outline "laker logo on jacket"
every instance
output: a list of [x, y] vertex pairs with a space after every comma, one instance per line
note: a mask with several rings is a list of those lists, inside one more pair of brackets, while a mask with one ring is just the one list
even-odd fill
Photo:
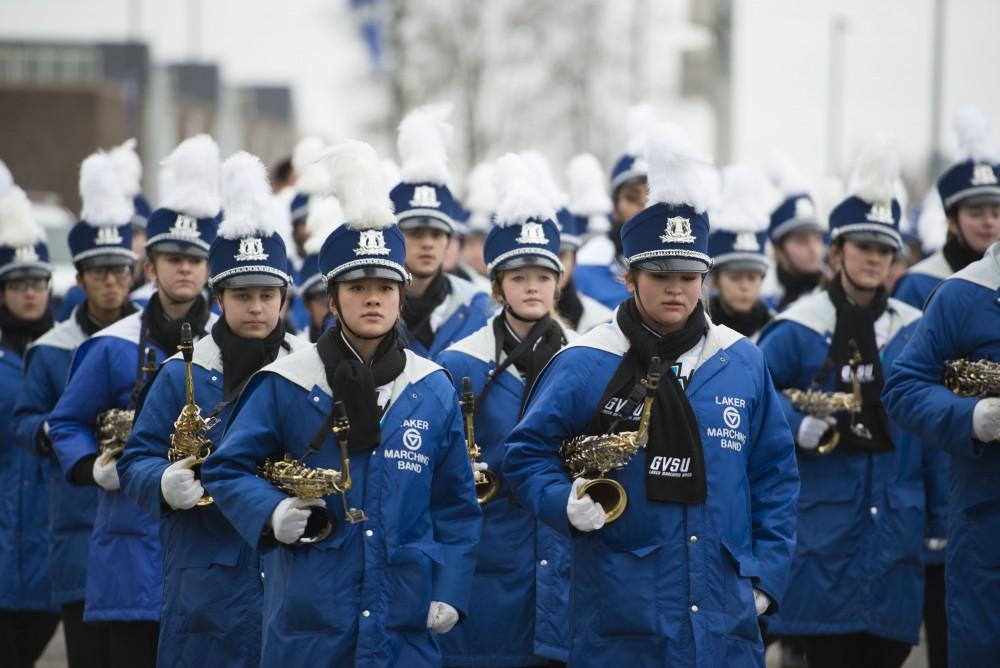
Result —
[[404, 429], [401, 440], [404, 449], [384, 449], [384, 459], [397, 459], [397, 470], [409, 471], [418, 474], [422, 473], [425, 467], [429, 467], [430, 459], [427, 455], [419, 452], [423, 443], [423, 433], [429, 428], [429, 424], [426, 420], [414, 419], [404, 419], [401, 425]]

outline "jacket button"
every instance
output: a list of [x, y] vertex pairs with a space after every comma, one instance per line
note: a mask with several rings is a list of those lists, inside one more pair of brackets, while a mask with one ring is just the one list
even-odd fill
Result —
[[366, 618], [370, 617], [370, 612], [369, 610], [365, 610], [362, 612], [362, 616]]
[[372, 537], [374, 534], [373, 530], [369, 529], [368, 528], [365, 533], [367, 537]]
[[870, 509], [870, 513], [873, 517], [877, 516], [878, 512], [878, 508], [876, 506], [872, 506]]
[[215, 375], [211, 376], [211, 380], [214, 382], [215, 381], [217, 381], [217, 376], [213, 376]]
[[540, 565], [540, 566], [544, 567], [548, 565], [548, 561], [545, 559], [543, 559], [539, 561]]
[[318, 396], [314, 396], [313, 399], [314, 402], [319, 402], [319, 398]]
[[689, 542], [692, 544], [694, 544], [698, 542], [698, 538], [696, 535], [692, 535], [691, 537], [690, 535]]
[[691, 612], [696, 613], [699, 611], [699, 607], [695, 604], [694, 604], [690, 606], [690, 608]]

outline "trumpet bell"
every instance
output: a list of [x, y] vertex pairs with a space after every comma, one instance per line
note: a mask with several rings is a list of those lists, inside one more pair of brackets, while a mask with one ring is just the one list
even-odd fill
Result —
[[627, 505], [627, 493], [623, 486], [615, 480], [604, 478], [597, 478], [586, 481], [578, 490], [577, 499], [582, 498], [584, 494], [589, 494], [592, 500], [601, 505], [605, 512], [605, 524], [610, 524], [619, 518], [623, 513]]
[[492, 471], [486, 470], [484, 471], [474, 471], [474, 478], [477, 501], [481, 505], [487, 503], [495, 497], [499, 489], [499, 477]]

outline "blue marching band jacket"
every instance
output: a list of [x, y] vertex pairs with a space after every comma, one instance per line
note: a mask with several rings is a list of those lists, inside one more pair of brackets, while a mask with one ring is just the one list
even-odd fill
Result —
[[[483, 506], [483, 530], [472, 588], [473, 592], [468, 620], [439, 639], [446, 665], [473, 666], [521, 666], [543, 664], [550, 660], [566, 661], [568, 644], [568, 586], [570, 565], [567, 538], [536, 518], [528, 508], [515, 502], [509, 485], [501, 474], [499, 491], [494, 499]], [[490, 384], [483, 403], [477, 407], [474, 422], [476, 440], [481, 450], [480, 460], [494, 472], [500, 475], [506, 438], [519, 420], [525, 382], [513, 366], [496, 375], [496, 341], [491, 321], [473, 335], [454, 344], [436, 359], [449, 373], [459, 389], [462, 378], [469, 376], [476, 397]], [[571, 330], [563, 330], [568, 341], [576, 338]]]
[[[573, 279], [582, 299], [585, 295], [609, 309], [616, 309], [620, 303], [630, 296], [624, 281], [625, 269], [618, 255], [613, 242], [607, 235], [590, 239], [578, 252], [573, 275]], [[587, 331], [581, 327], [579, 331]]]
[[[449, 281], [450, 288], [448, 296], [430, 315], [430, 326], [435, 336], [429, 349], [420, 341], [415, 338], [408, 340], [408, 346], [414, 353], [428, 359], [432, 359], [452, 344], [474, 333], [487, 322], [496, 307], [487, 293], [481, 291], [470, 282], [445, 272], [444, 277]], [[405, 331], [406, 325], [401, 320], [399, 325]]]
[[923, 309], [926, 301], [938, 284], [953, 274], [954, 272], [941, 250], [934, 253], [910, 267], [907, 271], [899, 280], [893, 292], [894, 298], [918, 309]]

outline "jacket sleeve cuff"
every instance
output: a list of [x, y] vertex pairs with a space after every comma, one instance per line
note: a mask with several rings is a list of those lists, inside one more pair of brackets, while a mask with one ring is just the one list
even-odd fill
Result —
[[96, 484], [93, 475], [93, 465], [98, 455], [86, 455], [77, 461], [70, 473], [69, 480], [72, 484], [80, 486], [95, 486]]

